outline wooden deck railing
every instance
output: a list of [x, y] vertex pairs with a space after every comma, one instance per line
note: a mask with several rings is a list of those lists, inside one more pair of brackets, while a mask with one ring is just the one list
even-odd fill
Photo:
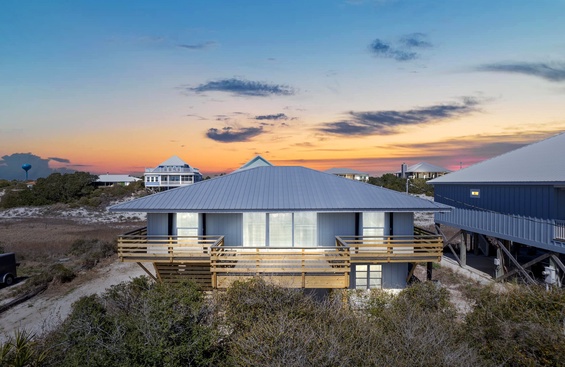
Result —
[[421, 230], [412, 236], [346, 236], [336, 237], [335, 245], [299, 248], [293, 247], [262, 247], [224, 246], [224, 236], [155, 236], [147, 235], [146, 227], [123, 235], [118, 238], [118, 255], [121, 261], [150, 262], [157, 264], [192, 264], [196, 266], [209, 266], [213, 288], [227, 288], [233, 281], [260, 275], [287, 287], [306, 288], [348, 288], [351, 264], [374, 264], [398, 262], [437, 262], [441, 260], [443, 245], [441, 236]]
[[290, 247], [226, 247], [222, 244], [218, 244], [211, 247], [211, 261], [212, 283], [214, 288], [224, 288], [234, 281], [258, 275], [269, 278], [274, 282], [282, 285], [300, 288], [345, 288], [349, 287], [350, 256], [348, 248], [340, 245], [327, 247], [296, 248]]
[[432, 234], [422, 234], [418, 235], [370, 236], [340, 236], [336, 237], [336, 242], [350, 248], [351, 258], [351, 263], [372, 263], [370, 264], [401, 262], [440, 262], [443, 251], [443, 242], [441, 236]]
[[160, 262], [179, 263], [196, 262], [201, 263], [210, 261], [210, 247], [214, 245], [223, 243], [223, 236], [169, 236], [147, 235], [147, 228], [142, 228], [127, 233], [118, 237], [118, 256], [121, 261], [146, 262]]

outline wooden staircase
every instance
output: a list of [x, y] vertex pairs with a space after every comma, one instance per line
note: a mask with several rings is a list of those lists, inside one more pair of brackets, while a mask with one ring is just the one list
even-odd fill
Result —
[[189, 280], [194, 282], [203, 290], [212, 290], [212, 274], [210, 270], [210, 262], [197, 263], [191, 262], [189, 263], [154, 263], [155, 272], [159, 280], [166, 282], [179, 282]]

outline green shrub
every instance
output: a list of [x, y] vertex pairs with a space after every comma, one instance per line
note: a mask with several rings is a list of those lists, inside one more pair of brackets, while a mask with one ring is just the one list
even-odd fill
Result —
[[18, 330], [15, 331], [13, 336], [9, 336], [6, 342], [0, 345], [0, 366], [11, 367], [26, 367], [41, 366], [46, 357], [46, 352], [40, 352], [37, 343], [34, 339], [34, 335], [24, 330]]
[[76, 273], [71, 269], [68, 268], [62, 264], [54, 264], [49, 268], [48, 272], [51, 276], [53, 281], [57, 283], [67, 283], [72, 281], [76, 277]]
[[101, 296], [94, 295], [82, 298], [74, 304], [70, 315], [59, 328], [46, 338], [42, 348], [49, 351], [46, 366], [160, 366], [217, 365], [222, 358], [222, 348], [206, 308], [203, 303], [202, 294], [192, 283], [171, 284], [151, 283], [145, 278], [137, 278], [132, 281], [112, 287]]
[[565, 311], [565, 292], [560, 289], [553, 289], [546, 291], [543, 287], [531, 286], [517, 286], [506, 292], [497, 292], [490, 288], [483, 289], [477, 296], [475, 307], [465, 318], [465, 333], [470, 344], [474, 345], [486, 359], [490, 360], [493, 365], [500, 364], [519, 366], [550, 366], [565, 365], [565, 337], [564, 333]]

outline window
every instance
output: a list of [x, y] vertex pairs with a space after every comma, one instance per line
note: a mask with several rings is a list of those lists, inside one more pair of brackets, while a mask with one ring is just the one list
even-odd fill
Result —
[[480, 189], [471, 189], [470, 192], [470, 197], [473, 198], [480, 198]]
[[381, 288], [382, 276], [382, 269], [381, 265], [356, 265], [355, 276], [355, 289], [368, 289]]
[[176, 213], [177, 236], [197, 236], [198, 234], [199, 221], [199, 217], [198, 213]]
[[364, 212], [362, 217], [363, 223], [363, 229], [362, 236], [384, 236], [385, 220], [385, 212]]
[[293, 236], [292, 213], [271, 213], [268, 215], [269, 221], [269, 246], [278, 247], [292, 246], [293, 240]]
[[243, 213], [243, 246], [249, 246], [253, 247], [260, 246], [266, 246], [266, 221], [267, 213]]
[[289, 212], [285, 213], [243, 213], [243, 246], [258, 246], [287, 247], [291, 246], [302, 247], [315, 247], [317, 244], [317, 213], [313, 212], [306, 212], [292, 213]]
[[317, 216], [315, 212], [298, 212], [294, 214], [294, 246], [301, 247], [316, 247], [317, 225]]

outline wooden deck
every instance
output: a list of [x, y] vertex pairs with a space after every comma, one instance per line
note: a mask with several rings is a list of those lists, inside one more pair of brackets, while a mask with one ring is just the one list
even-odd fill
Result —
[[147, 236], [146, 227], [123, 235], [118, 238], [118, 255], [121, 261], [136, 262], [153, 262], [158, 280], [165, 281], [179, 281], [183, 279], [192, 279], [205, 288], [226, 288], [235, 281], [260, 276], [282, 286], [294, 288], [348, 288], [352, 264], [377, 264], [399, 262], [439, 262], [442, 256], [443, 242], [440, 236], [418, 229], [413, 236], [385, 236], [381, 237], [359, 236], [346, 236], [336, 237], [335, 245], [299, 248], [293, 247], [224, 247], [224, 236]]

